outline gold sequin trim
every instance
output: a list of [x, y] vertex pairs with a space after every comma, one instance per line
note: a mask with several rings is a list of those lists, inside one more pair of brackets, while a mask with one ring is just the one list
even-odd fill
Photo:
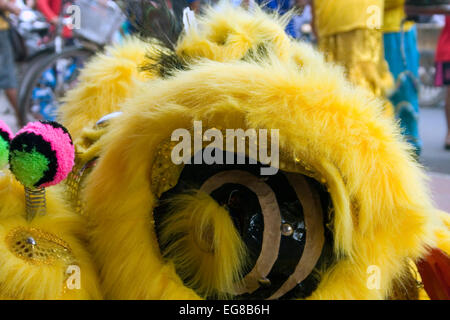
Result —
[[69, 245], [65, 241], [53, 234], [36, 228], [31, 228], [19, 227], [12, 230], [6, 237], [6, 242], [11, 252], [13, 253], [18, 257], [32, 264], [38, 265], [42, 264], [51, 265], [58, 261], [64, 262], [67, 266], [75, 263], [75, 259]]
[[84, 215], [84, 205], [81, 200], [81, 191], [83, 184], [83, 182], [93, 168], [100, 153], [100, 146], [98, 142], [101, 137], [103, 136], [107, 129], [103, 126], [94, 126], [94, 128], [87, 128], [83, 130], [81, 138], [77, 139], [74, 144], [75, 144], [76, 154], [75, 165], [71, 172], [65, 181], [67, 198], [76, 212], [77, 214]]
[[[160, 144], [157, 150], [155, 159], [152, 166], [151, 175], [151, 184], [152, 192], [159, 198], [165, 192], [175, 187], [178, 181], [185, 164], [174, 164], [171, 158], [172, 149], [180, 142], [168, 139]], [[316, 169], [311, 166], [298, 155], [293, 152], [288, 152], [284, 150], [280, 150], [279, 169], [286, 172], [299, 173], [308, 176], [325, 185], [327, 183], [326, 179], [321, 176]], [[194, 156], [194, 138], [193, 129], [190, 129], [191, 137], [191, 155]], [[226, 130], [219, 127], [213, 128], [220, 130], [223, 136], [226, 137]], [[202, 141], [202, 150], [212, 142], [206, 141]], [[249, 141], [245, 149], [245, 156], [249, 157]], [[235, 140], [234, 150], [237, 150], [237, 137]], [[267, 145], [270, 145], [270, 135], [267, 140]], [[223, 148], [227, 151], [227, 145], [225, 142]], [[203, 128], [204, 133], [209, 128]], [[259, 139], [256, 140], [258, 145]]]
[[92, 160], [85, 164], [77, 159], [74, 167], [68, 177], [65, 181], [67, 197], [72, 206], [76, 213], [80, 215], [84, 215], [84, 206], [81, 200], [81, 194], [83, 182], [95, 165], [96, 159]]

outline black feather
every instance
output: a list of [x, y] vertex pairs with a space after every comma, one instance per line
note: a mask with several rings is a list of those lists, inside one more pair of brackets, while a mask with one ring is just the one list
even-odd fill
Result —
[[153, 75], [157, 75], [160, 77], [165, 78], [173, 76], [177, 71], [184, 71], [189, 69], [188, 63], [186, 60], [179, 56], [172, 50], [166, 48], [162, 48], [158, 49], [154, 49], [152, 53], [148, 53], [146, 57], [148, 61], [140, 66], [140, 71], [148, 72]]
[[127, 1], [121, 1], [121, 6], [138, 35], [146, 39], [151, 38], [156, 39], [167, 48], [174, 49], [182, 29], [182, 21], [176, 18], [172, 11], [169, 9], [165, 0], [129, 0]]

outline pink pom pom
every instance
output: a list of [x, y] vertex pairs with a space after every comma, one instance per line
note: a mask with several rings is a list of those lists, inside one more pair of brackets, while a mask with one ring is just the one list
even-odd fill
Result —
[[65, 128], [55, 122], [42, 121], [40, 122], [32, 122], [27, 125], [17, 133], [16, 137], [22, 134], [27, 133], [42, 137], [44, 141], [50, 144], [51, 148], [55, 153], [57, 162], [56, 169], [53, 180], [42, 184], [40, 187], [48, 187], [59, 183], [66, 178], [71, 171], [74, 165], [75, 155], [75, 151], [71, 137]]
[[11, 141], [12, 140], [14, 135], [13, 134], [10, 128], [9, 127], [4, 121], [0, 120], [0, 131], [2, 131], [6, 133], [9, 137], [9, 141]]

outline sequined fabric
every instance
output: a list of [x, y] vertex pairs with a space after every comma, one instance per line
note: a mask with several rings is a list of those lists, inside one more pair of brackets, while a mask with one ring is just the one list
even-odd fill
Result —
[[[157, 155], [153, 163], [151, 173], [151, 185], [152, 191], [158, 198], [165, 192], [175, 187], [178, 182], [181, 173], [184, 167], [184, 163], [177, 165], [172, 160], [172, 150], [179, 142], [168, 140], [161, 142], [158, 148]], [[315, 179], [325, 185], [327, 181], [324, 177], [317, 173], [320, 171], [310, 166], [298, 156], [291, 152], [283, 150], [280, 150], [279, 169], [288, 172], [299, 173]], [[245, 154], [248, 158], [250, 154], [249, 147], [249, 143], [247, 140], [245, 151]], [[226, 135], [226, 130], [218, 127], [216, 129], [220, 131], [225, 138]], [[191, 155], [194, 155], [194, 142], [191, 140]], [[203, 141], [202, 148], [206, 148], [211, 143]], [[227, 145], [226, 142], [222, 149], [225, 151], [232, 151], [227, 149]], [[270, 145], [270, 140], [268, 136], [268, 140], [267, 144]], [[238, 150], [235, 144], [233, 151], [234, 150]], [[191, 131], [191, 137], [194, 137], [192, 130]], [[263, 146], [258, 145], [259, 148]]]
[[382, 34], [380, 30], [370, 29], [355, 29], [355, 30], [322, 37], [319, 40], [319, 49], [324, 52], [327, 60], [337, 63], [345, 67], [349, 80], [353, 83], [369, 90], [379, 97], [385, 97], [392, 88], [394, 83], [393, 78], [389, 71], [387, 63], [384, 58]]
[[97, 142], [106, 131], [106, 127], [96, 127], [92, 128], [87, 128], [83, 130], [82, 137], [74, 142], [76, 153], [75, 165], [68, 177], [65, 181], [68, 199], [77, 214], [84, 215], [84, 207], [81, 198], [81, 190], [84, 179], [89, 173], [95, 165], [96, 160], [100, 152], [100, 146]]
[[368, 25], [379, 26], [381, 27], [383, 21], [384, 0], [314, 0], [314, 12], [317, 32], [320, 38], [322, 37], [358, 29], [367, 27]]
[[75, 263], [75, 259], [68, 244], [54, 234], [35, 228], [18, 227], [18, 228], [12, 230], [6, 237], [6, 242], [11, 252], [15, 254], [18, 257], [32, 264], [38, 265], [41, 264], [52, 265], [57, 261], [61, 261], [68, 265]]

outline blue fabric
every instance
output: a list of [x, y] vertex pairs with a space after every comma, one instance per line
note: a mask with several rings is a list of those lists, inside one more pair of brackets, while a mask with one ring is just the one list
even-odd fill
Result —
[[[390, 98], [395, 109], [396, 117], [400, 122], [402, 132], [408, 142], [412, 144], [415, 148], [416, 154], [419, 156], [422, 148], [422, 142], [420, 138], [418, 126], [419, 112], [418, 86], [419, 80], [419, 63], [420, 57], [417, 46], [417, 31], [415, 26], [406, 32], [402, 36], [402, 32], [386, 33], [384, 37], [385, 57], [389, 65], [389, 68], [396, 81], [400, 85]], [[404, 52], [402, 52], [402, 40], [404, 47]]]
[[271, 1], [263, 0], [258, 0], [257, 2], [265, 7], [274, 11], [278, 11], [280, 14], [284, 14], [291, 9], [293, 5], [291, 0], [269, 0]]
[[[282, 15], [288, 12], [294, 5], [294, 1], [290, 0], [256, 0], [257, 3], [270, 11], [276, 11], [281, 15]], [[295, 31], [295, 28], [293, 19], [291, 19], [288, 24], [285, 30], [288, 35], [295, 38], [297, 35]]]

